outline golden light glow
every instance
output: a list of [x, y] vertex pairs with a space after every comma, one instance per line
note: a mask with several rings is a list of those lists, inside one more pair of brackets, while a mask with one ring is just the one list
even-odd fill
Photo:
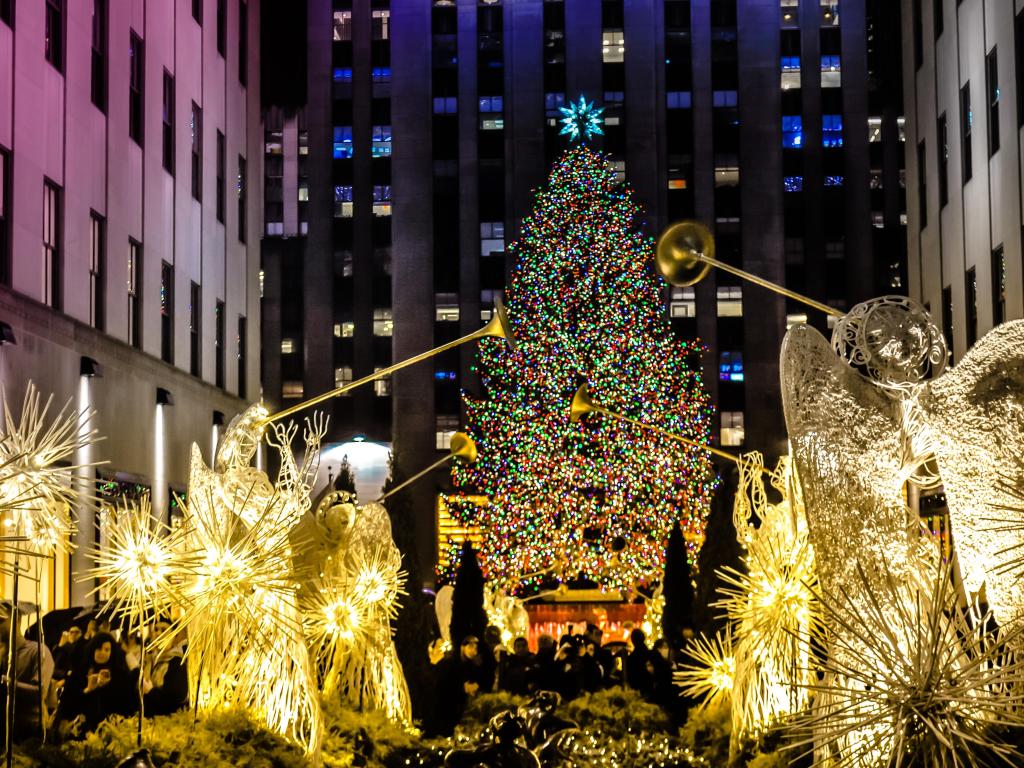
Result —
[[680, 669], [674, 675], [674, 681], [687, 695], [703, 699], [701, 706], [707, 707], [727, 700], [733, 691], [736, 671], [736, 663], [731, 632], [717, 633], [711, 640], [702, 635], [695, 638], [687, 645], [685, 652], [694, 662], [680, 665]]

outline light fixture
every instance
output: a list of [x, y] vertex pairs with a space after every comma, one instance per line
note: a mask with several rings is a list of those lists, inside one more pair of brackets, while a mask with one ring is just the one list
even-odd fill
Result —
[[366, 440], [366, 436], [362, 434], [357, 434], [352, 437], [352, 441], [355, 442], [365, 442]]
[[158, 387], [156, 391], [156, 401], [157, 405], [168, 406], [173, 406], [174, 404], [173, 397], [170, 391], [164, 388]]
[[4, 345], [8, 344], [12, 345], [16, 345], [16, 339], [12, 328], [7, 322], [0, 321], [0, 345]]
[[80, 376], [103, 378], [102, 366], [93, 358], [86, 356], [81, 356], [80, 361]]

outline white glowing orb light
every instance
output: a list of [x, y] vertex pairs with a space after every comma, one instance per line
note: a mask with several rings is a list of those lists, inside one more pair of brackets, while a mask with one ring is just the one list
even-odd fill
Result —
[[355, 489], [357, 498], [367, 501], [378, 498], [383, 492], [390, 470], [389, 464], [391, 453], [391, 444], [354, 439], [344, 443], [329, 445], [319, 454], [319, 463], [321, 470], [311, 492], [314, 497], [327, 485], [329, 473], [336, 477], [343, 461], [347, 459], [355, 480]]

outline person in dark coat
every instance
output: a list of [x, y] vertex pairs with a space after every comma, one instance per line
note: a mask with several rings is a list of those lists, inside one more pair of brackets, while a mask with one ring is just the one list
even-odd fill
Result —
[[584, 652], [581, 658], [582, 672], [582, 682], [584, 690], [592, 693], [601, 690], [604, 686], [605, 671], [600, 661], [599, 651], [593, 640], [587, 640], [584, 646]]
[[541, 691], [546, 690], [553, 691], [557, 688], [555, 657], [557, 651], [553, 636], [546, 634], [541, 634], [538, 639], [538, 648], [535, 658], [533, 691]]
[[[14, 726], [11, 740], [18, 742], [42, 735], [41, 721], [45, 713], [43, 695], [48, 691], [53, 671], [53, 661], [49, 649], [39, 641], [25, 640], [15, 624], [14, 631], [14, 671], [15, 689]], [[8, 658], [8, 645], [11, 632], [10, 604], [1, 604], [0, 609], [0, 664], [6, 677]], [[0, 684], [0, 715], [3, 719], [0, 729], [0, 740], [6, 737], [8, 692], [5, 684]]]
[[105, 719], [113, 714], [129, 716], [137, 710], [138, 696], [134, 687], [137, 682], [137, 673], [129, 672], [121, 646], [111, 634], [101, 632], [94, 635], [87, 644], [85, 651], [67, 677], [55, 720], [58, 733], [63, 737], [77, 737], [93, 730]]
[[437, 680], [435, 705], [429, 717], [424, 719], [424, 730], [427, 735], [451, 736], [462, 717], [470, 699], [479, 693], [484, 675], [479, 653], [479, 639], [471, 635], [464, 638], [458, 651], [450, 652], [437, 666]]
[[653, 665], [650, 658], [650, 651], [647, 646], [645, 633], [639, 629], [633, 629], [630, 638], [632, 649], [626, 661], [626, 685], [638, 691], [646, 698], [650, 696], [653, 680], [652, 676], [653, 670]]
[[[183, 631], [176, 636], [172, 645], [159, 653], [149, 666], [147, 691], [144, 696], [144, 713], [147, 717], [171, 714], [185, 708], [188, 702], [188, 683], [186, 662], [184, 658], [186, 639]], [[154, 636], [158, 636], [163, 631], [158, 623]]]
[[562, 696], [563, 701], [570, 701], [579, 696], [583, 686], [583, 670], [577, 644], [566, 639], [559, 648], [555, 660], [557, 692]]
[[530, 651], [526, 638], [520, 637], [515, 639], [512, 653], [503, 656], [503, 667], [500, 674], [502, 689], [516, 695], [525, 696], [529, 694], [534, 684], [536, 662], [534, 656]]

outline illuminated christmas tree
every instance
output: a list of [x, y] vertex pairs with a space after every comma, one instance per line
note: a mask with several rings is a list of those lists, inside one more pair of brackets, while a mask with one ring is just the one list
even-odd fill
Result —
[[489, 496], [491, 504], [468, 512], [484, 533], [480, 556], [488, 578], [507, 588], [531, 588], [542, 582], [586, 577], [610, 588], [628, 587], [660, 577], [666, 539], [678, 519], [692, 556], [703, 535], [704, 521], [717, 480], [706, 452], [599, 414], [573, 425], [568, 418], [573, 394], [584, 381], [598, 404], [696, 441], [707, 442], [712, 411], [701, 381], [698, 344], [673, 338], [662, 297], [663, 285], [653, 270], [653, 240], [640, 231], [640, 210], [604, 158], [582, 144], [567, 151], [553, 169], [546, 187], [537, 193], [534, 212], [523, 221], [521, 239], [510, 248], [517, 259], [506, 300], [517, 346], [512, 351], [500, 340], [483, 339], [479, 367], [485, 394], [479, 399], [466, 396], [469, 434], [477, 441], [480, 456], [476, 465], [455, 467], [455, 480]]

